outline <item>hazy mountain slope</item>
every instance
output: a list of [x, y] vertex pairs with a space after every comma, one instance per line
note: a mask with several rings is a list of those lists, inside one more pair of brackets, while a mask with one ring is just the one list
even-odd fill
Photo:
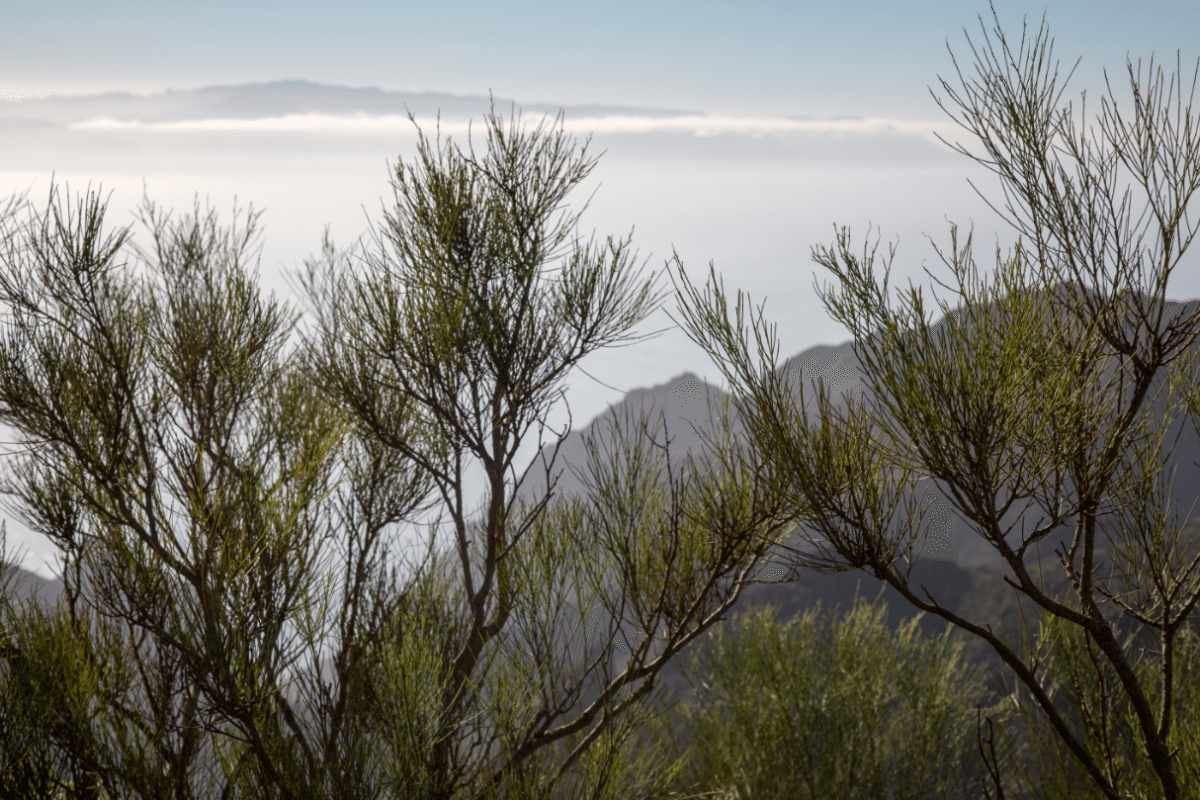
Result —
[[46, 579], [37, 574], [14, 565], [5, 565], [6, 576], [11, 569], [12, 576], [7, 586], [14, 597], [21, 600], [28, 598], [32, 593], [37, 592], [42, 601], [53, 603], [63, 591], [63, 584], [61, 579]]
[[[665, 431], [670, 437], [673, 457], [689, 451], [698, 461], [705, 456], [700, 433], [708, 416], [708, 401], [718, 402], [721, 392], [686, 372], [659, 386], [635, 389], [582, 429], [573, 431], [564, 439], [551, 474], [557, 476], [556, 492], [564, 497], [583, 493], [583, 485], [574, 473], [587, 470], [583, 431], [603, 441], [602, 453], [607, 452], [609, 426], [628, 412], [634, 420], [639, 409], [646, 409], [653, 424], [665, 413]], [[779, 368], [798, 398], [802, 380], [808, 425], [818, 426], [816, 378], [823, 378], [834, 410], [847, 414], [847, 399], [862, 394], [870, 403], [875, 401], [851, 341], [836, 347], [822, 345], [810, 348], [784, 361]], [[950, 494], [941, 483], [928, 478], [917, 483], [916, 494], [927, 493], [927, 522], [932, 528], [923, 555], [935, 559], [952, 560], [964, 567], [1000, 568], [1002, 557], [949, 502]], [[1168, 425], [1164, 443], [1168, 478], [1171, 465], [1177, 469], [1169, 500], [1178, 508], [1181, 524], [1200, 519], [1200, 503], [1193, 507], [1200, 495], [1200, 438], [1189, 416], [1182, 412]], [[1022, 515], [1023, 503], [1017, 503], [1001, 521], [1011, 530], [1010, 541], [1018, 541], [1023, 520], [1031, 531], [1039, 518], [1035, 505]], [[547, 483], [541, 461], [536, 461], [518, 495], [531, 501], [544, 495]], [[1148, 398], [1160, 397], [1153, 407], [1157, 420], [1162, 418], [1165, 405], [1165, 387], [1168, 369], [1164, 367], [1156, 375]], [[1192, 300], [1174, 313], [1190, 313], [1200, 301]], [[1116, 367], [1112, 358], [1104, 373], [1106, 381]], [[554, 454], [549, 445], [542, 450], [547, 463]], [[1052, 537], [1068, 533], [1065, 525], [1055, 531]], [[735, 432], [743, 429], [734, 411]], [[947, 517], [949, 521], [949, 537], [944, 536]]]

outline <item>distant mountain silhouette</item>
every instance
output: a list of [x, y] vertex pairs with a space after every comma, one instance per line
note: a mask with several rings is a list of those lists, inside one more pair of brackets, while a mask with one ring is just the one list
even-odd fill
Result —
[[[87, 95], [31, 97], [0, 103], [0, 130], [66, 126], [100, 117], [149, 124], [215, 119], [258, 119], [312, 113], [335, 115], [406, 115], [410, 110], [419, 117], [433, 117], [439, 112], [446, 118], [478, 117], [489, 110], [489, 97], [432, 92], [387, 91], [373, 87], [349, 87], [320, 84], [300, 79], [232, 86], [216, 86], [144, 95], [121, 92]], [[691, 115], [704, 116], [703, 112], [600, 105], [563, 106], [543, 103], [517, 104], [526, 115], [557, 114], [560, 108], [568, 118], [621, 115], [656, 118]], [[496, 110], [507, 117], [513, 100], [496, 97]]]

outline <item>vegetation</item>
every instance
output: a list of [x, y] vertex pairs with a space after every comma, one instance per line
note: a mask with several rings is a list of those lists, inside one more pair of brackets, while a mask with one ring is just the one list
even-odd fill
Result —
[[[1183, 733], [1197, 724], [1197, 636], [1186, 627], [1200, 597], [1200, 557], [1179, 552], [1180, 530], [1161, 513], [1162, 436], [1147, 397], [1156, 372], [1170, 366], [1167, 421], [1180, 406], [1200, 418], [1199, 384], [1187, 352], [1200, 336], [1199, 315], [1164, 314], [1168, 279], [1192, 237], [1180, 227], [1200, 177], [1200, 126], [1171, 127], [1159, 82], [1144, 92], [1130, 65], [1137, 115], [1128, 126], [1113, 109], [1101, 124], [1111, 151], [1095, 156], [1041, 78], [1046, 48], [1040, 36], [1020, 64], [997, 27], [1006, 61], [980, 59], [981, 82], [958, 104], [1031, 223], [1014, 222], [1031, 241], [999, 264], [1000, 287], [978, 287], [968, 242], [949, 259], [966, 303], [933, 342], [919, 290], [898, 314], [874, 281], [873, 255], [853, 256], [847, 230], [813, 257], [842, 282], [842, 296], [821, 296], [851, 332], [873, 396], [835, 415], [822, 384], [816, 428], [776, 370], [774, 333], [752, 317], [760, 363], [751, 358], [740, 292], [734, 324], [714, 269], [702, 296], [675, 258], [683, 328], [719, 363], [735, 393], [705, 435], [708, 458], [679, 462], [648, 417], [615, 419], [605, 447], [589, 437], [586, 497], [555, 498], [552, 459], [541, 461], [549, 491], [534, 503], [517, 500], [516, 450], [537, 424], [539, 445], [568, 373], [589, 351], [623, 343], [659, 302], [654, 281], [633, 274], [629, 239], [581, 243], [563, 201], [596, 164], [558, 129], [488, 116], [486, 155], [421, 136], [416, 161], [394, 169], [395, 206], [374, 246], [339, 253], [330, 240], [299, 276], [315, 325], [293, 342], [298, 316], [259, 292], [250, 264], [256, 216], [222, 229], [211, 212], [174, 223], [147, 200], [142, 217], [155, 242], [149, 252], [104, 229], [105, 208], [91, 192], [74, 213], [55, 199], [17, 228], [18, 197], [7, 206], [0, 266], [0, 420], [19, 435], [4, 487], [21, 519], [57, 544], [65, 565], [63, 600], [17, 607], [0, 584], [0, 793], [45, 797], [428, 798], [432, 800], [825, 796], [958, 796], [969, 787], [1003, 798], [1006, 783], [1039, 797], [1185, 798], [1200, 782], [1200, 755]], [[923, 497], [897, 500], [928, 474], [1006, 561], [1005, 584], [1038, 607], [1037, 634], [1014, 638], [987, 609], [949, 609], [908, 581], [926, 531]], [[847, 623], [823, 628], [812, 615], [780, 626], [769, 611], [719, 626], [764, 561], [785, 559], [789, 582], [810, 569], [869, 571], [949, 627], [940, 640], [885, 636], [877, 609], [856, 608]], [[1018, 684], [1008, 700], [985, 694], [950, 628], [986, 642]], [[661, 673], [689, 644], [705, 703], [662, 714]], [[1120, 163], [1151, 196], [1151, 252], [1111, 195]], [[1044, 582], [1039, 544], [1069, 520], [1075, 536], [1057, 549], [1064, 580]], [[428, 529], [424, 556], [401, 562], [388, 540], [403, 525]], [[1001, 529], [1003, 513], [1025, 499], [1045, 514], [1033, 532]], [[483, 506], [471, 508], [463, 477], [471, 461], [487, 476]], [[1119, 628], [1123, 616], [1155, 634], [1155, 660]], [[817, 554], [784, 552], [798, 523], [813, 531]], [[128, 244], [145, 270], [138, 276], [122, 258]], [[1075, 181], [1050, 146], [1075, 160]]]
[[[1169, 366], [1167, 421], [1182, 407], [1200, 418], [1200, 383], [1193, 368], [1200, 312], [1165, 314], [1168, 280], [1195, 232], [1183, 224], [1188, 203], [1200, 182], [1200, 130], [1187, 107], [1184, 124], [1171, 127], [1170, 94], [1162, 105], [1163, 75], [1147, 91], [1128, 65], [1136, 109], [1131, 125], [1108, 103], [1100, 126], [1110, 149], [1094, 154], [1085, 136], [1077, 136], [1069, 107], [1058, 110], [1053, 77], [1044, 82], [1047, 45], [1040, 32], [1029, 53], [1013, 54], [996, 21], [1002, 57], [990, 46], [979, 62], [980, 81], [955, 100], [964, 110], [963, 126], [980, 137], [988, 156], [975, 158], [1001, 176], [1017, 228], [1033, 242], [998, 263], [999, 287], [980, 286], [969, 243], [960, 251], [953, 228], [951, 265], [965, 302], [957, 317], [942, 303], [948, 322], [933, 341], [920, 290], [910, 287], [907, 307], [896, 313], [887, 304], [887, 272], [881, 290], [875, 281], [872, 252], [856, 258], [843, 228], [834, 249], [814, 250], [814, 260], [837, 275], [842, 295], [820, 294], [832, 314], [849, 327], [874, 400], [835, 414], [821, 387], [818, 425], [810, 428], [775, 367], [777, 343], [760, 310], [750, 321], [760, 355], [756, 369], [744, 325], [744, 299], [739, 291], [735, 323], [714, 270], [702, 296], [677, 261], [682, 287], [681, 325], [717, 362], [733, 390], [749, 439], [793, 480], [793, 502], [807, 513], [816, 555], [797, 554], [794, 565], [870, 571], [896, 588], [912, 604], [985, 641], [1002, 659], [1091, 785], [1108, 800], [1129, 796], [1146, 772], [1155, 775], [1157, 796], [1176, 800], [1195, 789], [1195, 775], [1179, 748], [1179, 633], [1200, 599], [1200, 555], [1190, 559], [1178, 552], [1179, 528], [1163, 514], [1163, 423], [1150, 412], [1149, 390], [1157, 372]], [[1037, 605], [1040, 631], [1015, 644], [998, 636], [985, 619], [969, 619], [942, 606], [928, 590], [909, 585], [907, 577], [924, 532], [919, 498], [898, 499], [925, 475], [944, 485], [956, 508], [1006, 560], [1006, 582]], [[1111, 689], [1127, 702], [1142, 766], [1117, 770], [1104, 736], [1082, 735], [1056, 705], [1046, 681], [1052, 633], [1066, 629], [1088, 639], [1098, 674], [1111, 669]], [[1073, 591], [1064, 597], [1048, 592], [1041, 579], [1040, 542], [1068, 520], [1076, 523], [1073, 539], [1055, 550]], [[1160, 645], [1154, 670], [1138, 672], [1138, 657], [1120, 642], [1114, 618], [1124, 614], [1156, 632]], [[1132, 173], [1152, 212], [1130, 230], [1126, 198], [1119, 206], [1113, 193], [1120, 164]], [[1043, 515], [1032, 532], [1001, 528], [1004, 512], [1022, 500]], [[1112, 543], [1114, 569], [1105, 577], [1094, 556], [1099, 533]], [[994, 792], [1003, 797], [1004, 772], [995, 759], [988, 761]], [[1093, 711], [1074, 697], [1081, 717]], [[1132, 446], [1137, 465], [1122, 462]]]
[[[949, 624], [942, 638], [921, 638], [918, 613], [890, 634], [884, 622], [885, 604], [878, 599], [869, 605], [859, 599], [848, 613], [816, 608], [781, 625], [770, 606], [736, 617], [700, 639], [685, 659], [691, 690], [641, 732], [648, 744], [669, 741], [672, 754], [689, 756], [679, 786], [697, 786], [725, 799], [823, 796], [892, 798], [941, 796], [972, 800], [986, 796], [988, 774], [980, 752], [1000, 761], [1011, 796], [1052, 800], [1102, 796], [1057, 740], [1029, 692], [1019, 683], [1005, 687], [984, 678], [992, 663], [968, 654], [970, 642]], [[1136, 723], [1113, 678], [1086, 639], [1049, 634], [1044, 685], [1076, 735], [1103, 744], [1130, 797], [1157, 797], [1158, 781], [1144, 755], [1136, 752]], [[1196, 750], [1190, 733], [1200, 721], [1200, 698], [1196, 695], [1200, 634], [1194, 616], [1177, 641], [1178, 687], [1174, 741], [1185, 786], [1195, 786]], [[973, 608], [996, 608], [1014, 592], [1001, 582], [977, 585], [968, 597]], [[991, 615], [994, 630], [1019, 632], [1021, 617], [1016, 610]], [[1136, 659], [1139, 678], [1156, 687], [1157, 673], [1142, 657]], [[987, 736], [979, 742], [974, 726], [985, 716]], [[1131, 632], [1122, 638], [1125, 649], [1137, 652]]]
[[[491, 114], [486, 157], [421, 136], [417, 160], [395, 169], [396, 209], [361, 269], [329, 242], [301, 276], [317, 325], [288, 351], [297, 317], [259, 292], [248, 266], [255, 218], [223, 230], [211, 212], [174, 223], [147, 199], [141, 217], [155, 239], [151, 253], [132, 247], [146, 271], [140, 278], [119, 261], [129, 230], [105, 237], [104, 208], [91, 193], [74, 215], [51, 195], [48, 209], [7, 234], [0, 284], [8, 331], [0, 344], [0, 419], [18, 433], [23, 450], [9, 457], [7, 489], [22, 520], [59, 546], [65, 565], [65, 603], [49, 615], [36, 606], [19, 614], [5, 595], [5, 675], [0, 777], [43, 796], [69, 785], [72, 796], [367, 797], [383, 792], [423, 798], [632, 797], [651, 792], [679, 769], [625, 743], [651, 708], [656, 678], [668, 661], [721, 618], [787, 528], [782, 479], [732, 445], [727, 417], [716, 466], [680, 468], [646, 416], [617, 425], [610, 455], [592, 446], [593, 493], [584, 501], [516, 503], [515, 452], [535, 422], [540, 431], [570, 369], [590, 351], [621, 342], [656, 305], [653, 282], [633, 276], [627, 239], [584, 245], [572, 236], [579, 214], [551, 219], [595, 164], [557, 129], [507, 127]], [[404, 572], [389, 557], [386, 537], [402, 524], [426, 525], [427, 553]], [[489, 484], [478, 515], [464, 489], [464, 471], [473, 459]], [[578, 623], [598, 610], [607, 615], [597, 631]]]
[[[1098, 755], [1105, 776], [1112, 785], [1120, 786], [1124, 797], [1147, 798], [1162, 796], [1161, 780], [1140, 742], [1138, 716], [1114, 669], [1089, 637], [1051, 617], [1041, 631], [1054, 655], [1048, 660], [1044, 683], [1050, 700], [1059, 700], [1070, 732]], [[1103, 788], [1095, 784], [1065, 748], [1045, 746], [1056, 739], [1044, 716], [1036, 712], [1036, 700], [1026, 691], [1018, 691], [1014, 699], [1026, 725], [1005, 731], [1011, 743], [1019, 735], [1035, 745], [1022, 748], [1033, 762], [1031, 769], [1012, 771], [1013, 782], [1036, 798], [1104, 798]], [[1200, 668], [1200, 634], [1194, 625], [1181, 627], [1174, 653], [1178, 682], [1171, 712], [1175, 720], [1167, 742], [1172, 754], [1172, 763], [1184, 797], [1195, 796], [1200, 786], [1200, 748], [1193, 733], [1200, 724], [1200, 689], [1195, 678]], [[1162, 695], [1162, 668], [1146, 659], [1144, 650], [1133, 661], [1138, 682], [1155, 695]], [[1124, 651], [1132, 652], [1132, 633], [1121, 640]]]
[[[1007, 718], [1002, 707], [991, 708], [979, 670], [969, 668], [962, 658], [962, 643], [949, 644], [950, 625], [940, 640], [922, 638], [913, 617], [893, 637], [884, 620], [884, 607], [860, 602], [838, 622], [818, 608], [781, 626], [770, 606], [708, 633], [704, 649], [691, 654], [689, 674], [696, 696], [677, 711], [693, 753], [686, 780], [732, 800], [802, 800], [806, 798], [942, 798], [962, 800], [978, 792], [983, 772], [974, 735], [980, 706], [996, 719]], [[681, 747], [674, 734], [674, 720], [658, 722], [656, 734]]]

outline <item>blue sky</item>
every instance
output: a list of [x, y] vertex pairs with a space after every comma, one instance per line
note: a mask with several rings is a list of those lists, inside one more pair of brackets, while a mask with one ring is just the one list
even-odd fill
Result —
[[[835, 225], [850, 227], [856, 252], [880, 235], [879, 257], [899, 241], [888, 294], [912, 284], [924, 287], [927, 313], [939, 317], [931, 295], [956, 303], [924, 270], [954, 283], [929, 241], [948, 249], [950, 222], [975, 229], [975, 259], [985, 276], [1017, 236], [969, 186], [968, 178], [1001, 209], [1005, 201], [993, 174], [936, 140], [935, 132], [980, 154], [980, 145], [938, 108], [928, 88], [951, 105], [938, 76], [962, 92], [947, 40], [968, 80], [975, 76], [975, 62], [963, 30], [982, 47], [979, 14], [993, 28], [987, 3], [420, 3], [85, 3], [48, 0], [7, 10], [0, 31], [0, 97], [127, 91], [142, 94], [290, 79], [409, 92], [434, 91], [515, 99], [520, 104], [606, 104], [704, 112], [704, 120], [676, 118], [664, 130], [636, 120], [567, 118], [579, 140], [594, 132], [593, 152], [606, 151], [592, 177], [569, 198], [576, 205], [598, 190], [581, 222], [585, 236], [629, 233], [649, 274], [677, 251], [693, 280], [702, 285], [711, 259], [731, 292], [744, 289], [778, 327], [780, 358], [852, 338], [827, 312], [813, 285], [834, 289], [833, 276], [810, 260], [813, 245], [832, 245]], [[414, 139], [406, 119], [310, 117], [240, 121], [197, 119], [174, 127], [19, 129], [2, 124], [19, 102], [0, 104], [0, 195], [28, 190], [31, 201], [44, 209], [51, 173], [74, 194], [92, 187], [110, 196], [110, 225], [132, 224], [144, 184], [152, 200], [180, 214], [191, 209], [196, 192], [228, 222], [233, 201], [263, 210], [260, 273], [267, 288], [292, 301], [285, 276], [318, 251], [326, 223], [337, 245], [347, 245], [381, 220], [380, 202], [391, 198], [387, 165], [415, 156]], [[1087, 89], [1087, 123], [1095, 123], [1106, 68], [1121, 109], [1130, 110], [1126, 55], [1173, 70], [1181, 48], [1185, 100], [1200, 47], [1200, 1], [1132, 3], [1050, 3], [1046, 15], [1062, 82], [1079, 56], [1083, 58], [1062, 99], [1074, 101]], [[688, 371], [721, 385], [721, 374], [706, 354], [677, 329], [652, 341], [589, 355], [567, 394], [577, 429], [633, 388], [657, 385]], [[999, 1], [1000, 23], [1015, 48], [1027, 14], [1031, 41], [1048, 6]], [[1172, 275], [1170, 298], [1200, 298], [1200, 244]], [[52, 549], [9, 520], [10, 543], [29, 548], [26, 566], [42, 572]], [[638, 328], [645, 333], [673, 325], [662, 310]], [[466, 120], [450, 120], [445, 128], [461, 141]], [[147, 231], [135, 224], [134, 239], [145, 247]], [[1135, 220], [1145, 199], [1135, 192]], [[567, 421], [562, 409], [550, 423]]]
[[[94, 2], [44, 0], [8, 6], [0, 33], [0, 72], [8, 83], [48, 92], [157, 91], [221, 83], [302, 78], [328, 83], [481, 95], [491, 90], [526, 101], [631, 103], [739, 114], [870, 113], [919, 118], [929, 106], [926, 86], [953, 72], [945, 45], [948, 37], [957, 54], [966, 52], [962, 28], [978, 33], [977, 13], [990, 20], [987, 4], [955, 2], [679, 2], [355, 2]], [[1099, 87], [1102, 66], [1122, 69], [1126, 52], [1174, 60], [1175, 50], [1200, 40], [1200, 3], [1183, 0], [1138, 0], [1134, 2], [997, 2], [1006, 29], [1019, 35], [1021, 16], [1028, 14], [1035, 30], [1045, 8], [1063, 59], [1085, 56], [1081, 78]]]

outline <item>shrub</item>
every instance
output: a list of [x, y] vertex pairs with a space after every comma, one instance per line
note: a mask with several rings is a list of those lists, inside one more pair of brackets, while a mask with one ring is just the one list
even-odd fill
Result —
[[[949, 627], [940, 639], [923, 639], [917, 630], [919, 616], [904, 623], [893, 638], [886, 625], [886, 607], [877, 600], [871, 605], [859, 599], [841, 622], [817, 608], [800, 618], [781, 625], [772, 606], [746, 615], [709, 635], [683, 670], [693, 689], [704, 689], [706, 703], [681, 702], [673, 712], [690, 737], [692, 757], [683, 779], [728, 800], [799, 800], [803, 798], [963, 798], [980, 795], [984, 769], [976, 733], [980, 710], [999, 724], [1010, 712], [985, 705], [986, 690], [978, 671], [962, 661], [962, 643], [949, 641]], [[679, 747], [673, 720], [667, 719], [657, 723], [654, 733]]]

